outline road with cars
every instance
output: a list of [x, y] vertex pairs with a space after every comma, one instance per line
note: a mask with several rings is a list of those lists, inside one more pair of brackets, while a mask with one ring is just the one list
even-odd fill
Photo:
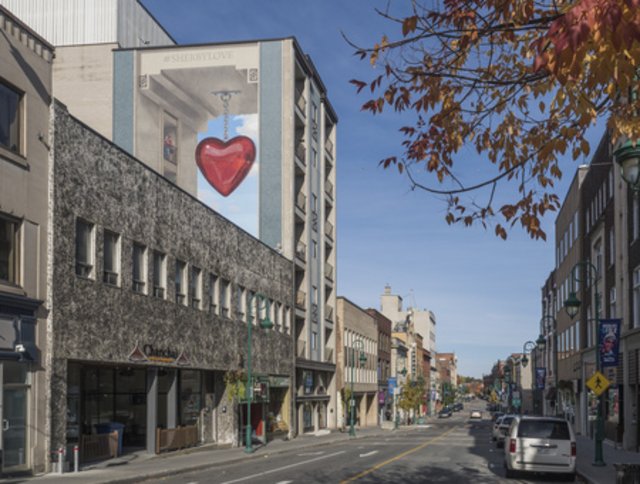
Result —
[[[401, 428], [375, 437], [345, 441], [340, 443], [281, 454], [256, 458], [240, 463], [212, 468], [204, 471], [172, 476], [164, 480], [156, 480], [147, 482], [166, 482], [186, 484], [222, 483], [226, 484], [243, 483], [271, 483], [275, 484], [310, 483], [437, 483], [556, 482], [556, 478], [535, 476], [531, 479], [506, 479], [503, 464], [503, 449], [499, 449], [491, 439], [491, 421], [483, 400], [464, 404], [465, 408], [448, 418], [430, 420], [428, 424]], [[470, 419], [471, 410], [482, 410], [482, 419]]]

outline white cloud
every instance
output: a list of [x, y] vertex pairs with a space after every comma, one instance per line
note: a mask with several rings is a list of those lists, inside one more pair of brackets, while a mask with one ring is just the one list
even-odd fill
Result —
[[240, 121], [240, 125], [236, 127], [236, 132], [240, 135], [244, 135], [254, 140], [258, 139], [259, 118], [257, 114], [249, 114], [245, 115], [239, 115], [235, 118]]

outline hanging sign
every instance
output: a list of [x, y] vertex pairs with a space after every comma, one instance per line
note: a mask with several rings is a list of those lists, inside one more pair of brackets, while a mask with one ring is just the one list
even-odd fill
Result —
[[618, 361], [620, 328], [621, 319], [604, 319], [599, 321], [599, 338], [600, 358], [601, 368], [610, 367], [618, 367]]
[[537, 367], [535, 370], [535, 388], [539, 390], [543, 390], [545, 388], [546, 372], [546, 368], [542, 367]]

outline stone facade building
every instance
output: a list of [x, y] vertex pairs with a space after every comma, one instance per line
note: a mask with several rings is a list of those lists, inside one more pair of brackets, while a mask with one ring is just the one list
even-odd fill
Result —
[[[293, 286], [291, 261], [248, 234], [68, 114], [64, 106], [56, 102], [54, 111], [52, 187], [53, 255], [51, 330], [51, 439], [53, 448], [65, 447], [99, 431], [101, 425], [122, 424], [125, 447], [157, 451], [158, 431], [179, 426], [195, 426], [199, 441], [240, 444], [246, 419], [243, 408], [232, 398], [233, 376], [248, 371], [247, 324], [254, 324], [251, 353], [255, 402], [252, 408], [252, 425], [259, 440], [279, 430], [290, 434], [293, 420], [292, 390], [294, 371], [292, 330]], [[268, 316], [275, 324], [270, 332], [259, 327], [257, 321]]]
[[392, 325], [391, 321], [378, 311], [369, 307], [366, 312], [375, 319], [378, 330], [378, 368], [377, 366], [378, 390], [379, 421], [391, 420], [393, 407], [393, 396], [389, 390], [389, 379], [392, 375], [391, 368], [391, 331]]

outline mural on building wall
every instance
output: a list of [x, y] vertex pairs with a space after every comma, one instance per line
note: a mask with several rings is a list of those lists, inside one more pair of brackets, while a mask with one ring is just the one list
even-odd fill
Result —
[[258, 199], [259, 181], [258, 137], [259, 119], [258, 105], [259, 69], [259, 44], [252, 44], [195, 46], [141, 51], [139, 86], [140, 98], [137, 116], [140, 130], [150, 132], [154, 116], [160, 116], [158, 129], [160, 140], [157, 156], [164, 175], [182, 187], [195, 187], [198, 199], [253, 235], [258, 236]]

